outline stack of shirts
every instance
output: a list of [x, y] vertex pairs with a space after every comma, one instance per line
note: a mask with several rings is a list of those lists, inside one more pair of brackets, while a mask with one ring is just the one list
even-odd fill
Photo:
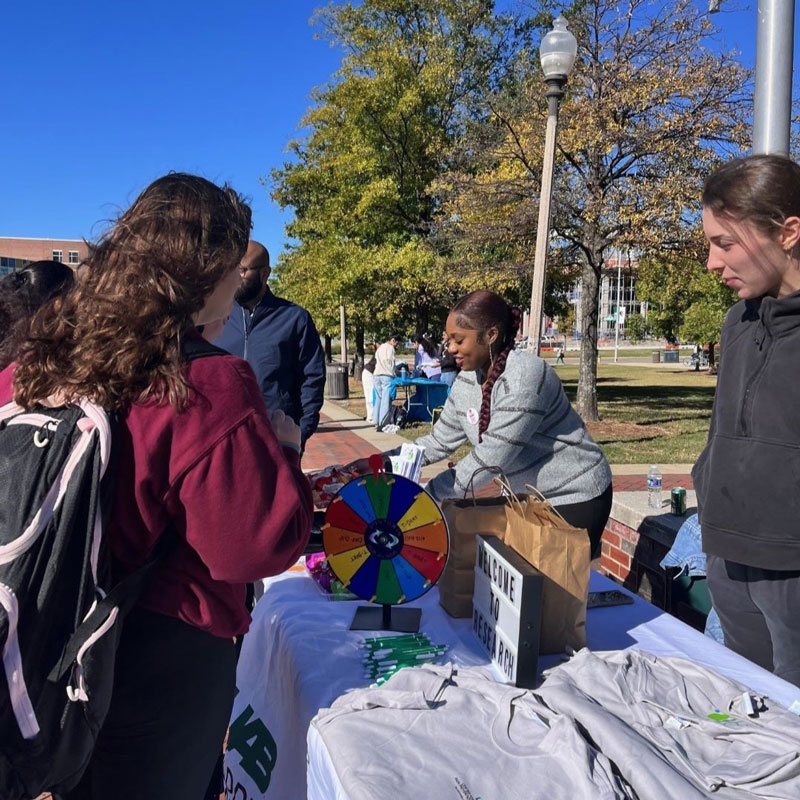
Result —
[[633, 798], [644, 800], [717, 798], [721, 800], [760, 798], [795, 800], [800, 797], [800, 716], [703, 667], [682, 659], [632, 651], [598, 653], [582, 650], [572, 660], [550, 671], [539, 690], [528, 691], [495, 682], [485, 670], [431, 666], [400, 670], [381, 687], [351, 692], [337, 699], [330, 709], [322, 709], [311, 723], [326, 746], [340, 783], [350, 800], [430, 797], [479, 798], [495, 797], [558, 800]]

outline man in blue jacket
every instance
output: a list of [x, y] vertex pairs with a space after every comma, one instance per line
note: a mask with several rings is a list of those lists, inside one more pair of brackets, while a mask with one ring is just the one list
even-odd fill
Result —
[[302, 448], [318, 426], [325, 381], [325, 362], [319, 335], [309, 313], [298, 305], [274, 295], [268, 286], [270, 271], [269, 253], [262, 244], [251, 240], [240, 266], [242, 284], [236, 294], [233, 309], [221, 335], [214, 344], [248, 361], [254, 371], [267, 407], [270, 411], [280, 409], [301, 427]]

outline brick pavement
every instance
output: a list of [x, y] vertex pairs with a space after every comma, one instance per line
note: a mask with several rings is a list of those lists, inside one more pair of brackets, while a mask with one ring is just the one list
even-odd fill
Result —
[[359, 458], [367, 457], [377, 451], [375, 447], [359, 435], [347, 429], [326, 415], [321, 414], [319, 428], [309, 440], [302, 461], [302, 467], [304, 471], [315, 471], [334, 464], [345, 464]]
[[[647, 467], [645, 470], [642, 474], [628, 475], [614, 475], [612, 480], [613, 486], [615, 492], [637, 491], [647, 491]], [[693, 482], [690, 474], [668, 474], [664, 473], [662, 477], [662, 491], [668, 491], [679, 486], [689, 490], [693, 489]]]

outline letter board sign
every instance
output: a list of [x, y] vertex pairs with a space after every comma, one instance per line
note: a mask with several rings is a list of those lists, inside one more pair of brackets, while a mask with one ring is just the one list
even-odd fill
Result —
[[473, 599], [473, 632], [492, 660], [511, 683], [523, 688], [535, 688], [538, 682], [538, 666], [543, 576], [517, 553], [494, 536], [480, 536], [476, 537], [477, 550]]

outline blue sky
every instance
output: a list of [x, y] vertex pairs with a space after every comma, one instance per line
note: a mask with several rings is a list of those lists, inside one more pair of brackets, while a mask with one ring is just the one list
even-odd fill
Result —
[[[277, 254], [285, 240], [283, 229], [286, 219], [257, 180], [286, 159], [285, 145], [295, 135], [314, 86], [324, 83], [339, 64], [339, 53], [315, 37], [308, 20], [319, 3], [308, 0], [149, 0], [112, 2], [95, 0], [9, 0], [0, 14], [5, 44], [0, 80], [0, 236], [91, 238], [152, 179], [172, 169], [196, 172], [216, 181], [228, 181], [253, 200], [254, 235]], [[755, 45], [755, 0], [748, 9], [713, 15], [724, 44], [741, 49], [743, 62], [753, 64]], [[735, 3], [722, 0], [724, 10]]]

